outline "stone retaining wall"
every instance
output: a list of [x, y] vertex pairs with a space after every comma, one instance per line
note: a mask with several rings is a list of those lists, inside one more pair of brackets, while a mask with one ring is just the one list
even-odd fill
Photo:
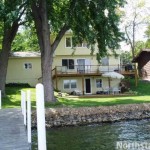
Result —
[[[82, 125], [94, 123], [111, 122], [124, 120], [139, 119], [150, 118], [150, 104], [146, 103], [144, 104], [138, 104], [122, 105], [110, 106], [90, 107], [70, 108], [66, 107], [62, 108], [47, 108], [45, 112], [46, 122], [46, 127], [50, 128], [52, 127], [71, 126], [78, 125]], [[32, 114], [32, 125], [35, 126], [36, 126], [36, 114], [34, 111]]]

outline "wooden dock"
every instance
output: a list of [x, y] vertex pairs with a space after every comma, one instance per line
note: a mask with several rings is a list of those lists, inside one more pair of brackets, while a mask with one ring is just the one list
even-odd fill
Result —
[[23, 123], [23, 116], [21, 112], [21, 109], [11, 108], [9, 109], [4, 109], [0, 110], [0, 149], [3, 150], [30, 150], [29, 143], [28, 145], [27, 139], [27, 135], [25, 127]]

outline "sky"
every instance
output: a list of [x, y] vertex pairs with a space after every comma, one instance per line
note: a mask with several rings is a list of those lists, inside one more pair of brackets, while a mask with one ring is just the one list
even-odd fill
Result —
[[[139, 2], [144, 1], [144, 0], [127, 0], [128, 2], [123, 9], [126, 13], [126, 18], [129, 18], [125, 20], [123, 20], [123, 22], [120, 27], [122, 29], [124, 29], [124, 25], [126, 24], [128, 20], [133, 20], [132, 9], [133, 11], [133, 6], [138, 4], [136, 3]], [[150, 17], [150, 0], [145, 0], [145, 5], [144, 6], [142, 9], [137, 10], [139, 13], [139, 20], [143, 17], [148, 16], [148, 13]], [[144, 33], [146, 29], [146, 25], [142, 25], [144, 24], [140, 25], [137, 29], [135, 38], [137, 42], [139, 40], [145, 41], [146, 39], [144, 35]], [[121, 49], [124, 50], [129, 50], [130, 48], [131, 47], [124, 42], [122, 42], [121, 45]]]

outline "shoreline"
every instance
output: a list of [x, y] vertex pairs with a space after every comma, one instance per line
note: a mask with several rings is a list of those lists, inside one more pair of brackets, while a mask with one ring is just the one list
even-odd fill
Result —
[[[138, 120], [143, 119], [150, 118], [150, 103], [143, 103], [141, 104], [126, 104], [110, 106], [89, 107], [83, 107], [73, 108], [69, 107], [55, 108], [46, 108], [45, 110], [45, 114], [46, 128], [60, 127], [69, 126], [80, 126], [97, 123], [105, 123], [110, 122], [112, 123], [117, 121], [132, 120]], [[34, 110], [32, 113], [32, 126], [33, 128], [36, 127], [36, 113]]]

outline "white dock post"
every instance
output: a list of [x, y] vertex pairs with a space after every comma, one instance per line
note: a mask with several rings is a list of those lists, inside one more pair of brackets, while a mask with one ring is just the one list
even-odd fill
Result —
[[36, 85], [36, 97], [37, 113], [37, 124], [38, 140], [38, 150], [45, 150], [47, 149], [46, 144], [46, 135], [45, 120], [45, 113], [44, 98], [44, 89], [43, 85], [39, 83], [39, 84]]
[[1, 98], [2, 93], [1, 95], [1, 89], [0, 92], [0, 110], [2, 106], [2, 96]]
[[23, 110], [24, 122], [25, 127], [26, 125], [26, 121], [27, 123], [26, 118], [26, 94], [23, 90], [22, 95], [23, 93]]
[[31, 93], [29, 89], [27, 92], [27, 129], [28, 135], [27, 133], [28, 137], [28, 143], [31, 144]]
[[21, 89], [21, 107], [22, 115], [24, 113], [23, 102], [23, 91]]

